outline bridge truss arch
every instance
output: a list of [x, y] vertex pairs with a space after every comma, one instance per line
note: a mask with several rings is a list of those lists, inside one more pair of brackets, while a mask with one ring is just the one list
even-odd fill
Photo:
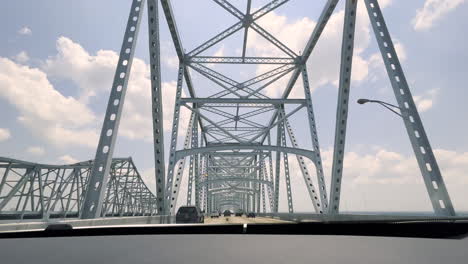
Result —
[[[42, 180], [42, 171], [66, 170], [84, 172], [86, 181], [80, 181], [79, 196], [67, 196], [72, 209], [68, 205], [59, 212], [73, 210], [82, 218], [94, 218], [113, 213], [174, 215], [178, 202], [199, 206], [208, 212], [226, 205], [250, 211], [278, 213], [281, 196], [286, 197], [288, 213], [294, 213], [294, 200], [291, 179], [299, 171], [316, 214], [338, 214], [341, 196], [347, 122], [353, 55], [357, 0], [344, 0], [345, 6], [332, 169], [329, 190], [326, 186], [316, 121], [306, 63], [320, 38], [339, 0], [327, 0], [302, 52], [294, 51], [260, 25], [260, 18], [294, 0], [274, 0], [256, 9], [252, 8], [252, 0], [247, 0], [245, 9], [241, 10], [227, 0], [211, 0], [236, 19], [235, 23], [187, 52], [183, 46], [170, 0], [136, 0], [132, 0], [128, 19], [95, 157], [92, 162], [56, 167], [2, 159], [0, 164], [5, 171], [0, 187], [0, 213], [18, 192], [23, 198], [33, 194], [21, 190], [37, 177], [39, 188], [30, 187], [31, 191], [43, 191], [47, 180]], [[131, 160], [112, 158], [136, 45], [145, 6], [147, 5], [152, 107], [156, 190], [155, 196], [146, 188]], [[454, 216], [455, 212], [407, 82], [377, 0], [363, 0], [399, 107], [404, 110], [403, 121], [435, 213], [441, 215]], [[160, 5], [165, 17], [179, 62], [175, 98], [167, 98], [175, 101], [166, 168], [161, 87], [160, 20]], [[212, 48], [223, 43], [236, 32], [244, 33], [238, 56], [216, 56], [210, 53]], [[278, 51], [276, 56], [260, 56], [248, 54], [249, 32], [254, 32]], [[56, 191], [47, 196], [39, 194], [43, 199], [31, 206], [43, 214], [56, 213], [57, 203], [62, 206], [64, 191]], [[118, 164], [126, 164], [135, 172], [138, 190], [121, 183], [121, 175], [115, 174]], [[25, 168], [25, 173], [11, 185], [7, 179], [18, 163]], [[251, 72], [251, 65], [263, 65], [263, 71], [255, 71], [253, 76], [247, 77], [234, 73], [242, 71]], [[179, 194], [187, 166], [187, 195], [183, 201]], [[238, 67], [235, 71], [223, 72], [220, 67], [227, 64]], [[302, 89], [302, 96], [291, 98], [293, 89]], [[210, 88], [196, 84], [202, 78], [211, 84]], [[183, 120], [181, 111], [190, 112], [190, 120]], [[1, 191], [7, 184], [11, 188], [5, 195]], [[56, 182], [61, 182], [66, 178], [56, 175]], [[275, 96], [266, 91], [272, 87], [275, 89]], [[308, 137], [309, 146], [304, 145], [304, 135]], [[292, 122], [299, 115], [302, 123]], [[178, 142], [180, 135], [185, 135], [184, 142]], [[291, 172], [294, 162], [299, 169]], [[310, 168], [306, 159], [310, 160], [314, 166]], [[186, 97], [183, 92], [184, 83], [187, 90]], [[300, 139], [295, 133], [300, 129]], [[124, 191], [124, 197], [116, 191]]]
[[[287, 0], [274, 0], [256, 9], [252, 9], [252, 1], [248, 0], [245, 11], [239, 9], [227, 0], [212, 0], [221, 8], [236, 18], [237, 22], [187, 52], [182, 43], [170, 0], [160, 1], [179, 62], [174, 110], [167, 172], [165, 168], [162, 123], [159, 23], [158, 4], [156, 0], [147, 0], [151, 69], [156, 189], [158, 214], [171, 214], [175, 213], [187, 155], [189, 171], [187, 202], [210, 210], [222, 201], [237, 199], [246, 210], [267, 211], [267, 201], [271, 212], [278, 212], [280, 192], [285, 194], [289, 213], [294, 212], [289, 155], [295, 155], [315, 212], [337, 214], [339, 210], [349, 98], [357, 4], [358, 0], [345, 0], [345, 5], [334, 150], [329, 198], [327, 192], [306, 63], [336, 7], [339, 0], [327, 0], [323, 9], [302, 53], [298, 54], [262, 27], [258, 22], [261, 17], [291, 1]], [[409, 115], [403, 120], [406, 128], [435, 212], [440, 215], [454, 215], [454, 210], [405, 78], [377, 0], [363, 0], [365, 4], [399, 107]], [[113, 87], [121, 88], [122, 93], [111, 93], [89, 185], [103, 186], [107, 177], [128, 78], [130, 68], [144, 1], [133, 0], [125, 37]], [[246, 48], [250, 31], [255, 32], [278, 50], [281, 55], [274, 57], [249, 56]], [[209, 53], [209, 49], [219, 44], [237, 32], [244, 32], [240, 56], [215, 56]], [[215, 65], [231, 64], [243, 67], [250, 65], [268, 65], [269, 70], [246, 79], [222, 73]], [[310, 152], [302, 152], [290, 118], [302, 109], [306, 110], [304, 126], [311, 141]], [[103, 188], [96, 188], [88, 192], [84, 204], [84, 218], [97, 217], [102, 206]], [[180, 134], [181, 107], [188, 109], [191, 113], [182, 150], [178, 149], [177, 141]], [[285, 87], [280, 87], [281, 96], [274, 98], [265, 90], [285, 77], [289, 78]], [[194, 73], [209, 80], [216, 88], [201, 90], [192, 79]], [[256, 178], [260, 181], [241, 181], [207, 182], [211, 178], [234, 177]], [[289, 98], [290, 94], [300, 76], [302, 80], [303, 98]], [[219, 193], [210, 191], [221, 188], [254, 188], [254, 193], [224, 192]], [[316, 181], [312, 179], [304, 157], [313, 159]], [[185, 82], [189, 97], [183, 98], [182, 86]], [[286, 190], [279, 190], [280, 180], [284, 180]], [[250, 145], [250, 151], [240, 151]], [[127, 64], [120, 64], [120, 60], [126, 60]], [[122, 103], [115, 106], [116, 99]], [[110, 135], [105, 133], [109, 131], [116, 131]], [[129, 36], [133, 42], [126, 42]]]

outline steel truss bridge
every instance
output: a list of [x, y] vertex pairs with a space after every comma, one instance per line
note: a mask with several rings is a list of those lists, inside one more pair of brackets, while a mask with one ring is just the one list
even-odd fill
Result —
[[[207, 211], [229, 209], [239, 209], [264, 213], [279, 213], [280, 194], [286, 197], [288, 212], [294, 214], [294, 204], [291, 182], [290, 163], [297, 162], [315, 215], [338, 215], [339, 211], [353, 55], [357, 0], [346, 0], [342, 44], [338, 93], [333, 162], [329, 189], [325, 184], [323, 167], [306, 63], [311, 55], [339, 0], [327, 0], [302, 53], [298, 54], [261, 26], [258, 21], [267, 14], [292, 1], [274, 0], [253, 11], [250, 0], [242, 11], [226, 0], [212, 0], [229, 15], [237, 18], [236, 22], [188, 52], [184, 49], [170, 0], [161, 0], [159, 6], [156, 0], [132, 0], [125, 33], [94, 160], [63, 166], [43, 165], [3, 158], [0, 162], [3, 173], [0, 189], [0, 214], [23, 218], [35, 215], [42, 218], [57, 217], [76, 217], [87, 219], [108, 216], [174, 215], [178, 204], [196, 205]], [[152, 193], [143, 182], [131, 159], [114, 159], [113, 154], [134, 54], [145, 5], [147, 5], [151, 84], [152, 120], [153, 124], [156, 194]], [[365, 5], [402, 117], [435, 213], [440, 216], [454, 216], [455, 212], [419, 115], [377, 0], [362, 0]], [[165, 17], [179, 61], [174, 110], [170, 145], [165, 150], [161, 88], [160, 19], [160, 6]], [[246, 55], [249, 32], [254, 32], [278, 50], [279, 57], [259, 57]], [[237, 32], [244, 35], [239, 56], [211, 56], [210, 49], [221, 44]], [[254, 65], [267, 65], [266, 71], [245, 79], [220, 72], [218, 65], [232, 64], [238, 68], [230, 73], [237, 73]], [[188, 177], [187, 196], [181, 198], [179, 194], [183, 177]], [[311, 145], [304, 144], [296, 135], [297, 128], [309, 137]], [[296, 84], [304, 92], [301, 98], [289, 98]], [[193, 81], [204, 77], [212, 86], [201, 88]], [[281, 91], [279, 96], [273, 97], [265, 91], [272, 86]], [[290, 121], [296, 117], [303, 121], [303, 126], [295, 128]], [[190, 112], [190, 119], [182, 118], [182, 111]], [[189, 91], [184, 97], [183, 86]], [[286, 85], [279, 85], [286, 79]]]

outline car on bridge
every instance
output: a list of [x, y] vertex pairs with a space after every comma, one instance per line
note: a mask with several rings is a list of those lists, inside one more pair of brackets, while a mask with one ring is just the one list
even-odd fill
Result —
[[229, 210], [225, 210], [223, 213], [224, 216], [227, 217], [231, 216], [232, 212]]
[[202, 212], [199, 207], [193, 206], [181, 206], [177, 212], [176, 217], [176, 223], [204, 223], [204, 216]]
[[249, 212], [247, 215], [247, 218], [255, 218], [256, 216], [257, 215], [253, 212]]
[[210, 218], [219, 218], [220, 214], [221, 215], [219, 211], [213, 211], [212, 213], [211, 211]]
[[243, 210], [240, 209], [236, 211], [235, 216], [239, 216], [239, 217], [243, 216], [244, 213]]

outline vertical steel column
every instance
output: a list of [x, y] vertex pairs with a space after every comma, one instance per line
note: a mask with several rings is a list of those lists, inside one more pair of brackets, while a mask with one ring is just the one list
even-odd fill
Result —
[[[174, 210], [176, 205], [172, 202], [176, 199], [173, 196], [172, 190], [174, 183], [174, 171], [177, 162], [175, 154], [177, 145], [180, 111], [180, 98], [181, 98], [185, 66], [181, 63], [178, 70], [178, 75], [177, 86], [173, 117], [171, 139], [170, 150], [168, 170], [167, 177], [168, 177], [165, 194], [166, 202], [165, 214], [168, 215]], [[178, 182], [181, 178], [176, 178]]]
[[150, 57], [150, 65], [152, 101], [153, 134], [154, 153], [155, 163], [156, 192], [158, 213], [162, 215], [165, 201], [164, 197], [165, 183], [165, 169], [164, 146], [163, 110], [162, 103], [161, 76], [160, 49], [159, 24], [158, 4], [156, 0], [147, 0], [148, 12], [149, 47]]
[[[201, 191], [201, 195], [203, 204], [203, 208], [207, 209], [208, 197], [208, 192], [212, 187], [212, 183], [207, 183], [209, 184], [205, 184]], [[209, 176], [208, 169], [211, 165], [210, 156], [208, 155], [210, 154], [206, 155], [206, 164], [205, 171], [206, 175], [206, 179], [208, 182], [210, 178]]]
[[[283, 163], [285, 172], [286, 184], [287, 197], [288, 205], [288, 210], [289, 214], [294, 212], [293, 208], [293, 204], [291, 186], [290, 176], [289, 169], [288, 154], [285, 152], [283, 152]], [[281, 125], [281, 140], [282, 146], [286, 147], [287, 146], [286, 141], [286, 137], [284, 121], [282, 121], [280, 127]], [[281, 110], [279, 111], [278, 115], [281, 119], [285, 117], [285, 113], [284, 106], [281, 106]]]
[[116, 139], [117, 137], [119, 124], [124, 101], [136, 44], [144, 5], [144, 1], [138, 0], [133, 0], [129, 16], [122, 46], [111, 91], [96, 153], [91, 174], [86, 192], [82, 210], [81, 218], [86, 219], [91, 218], [95, 218], [100, 216], [104, 194], [106, 190], [110, 167]]
[[[198, 116], [199, 115], [195, 114], [194, 123], [193, 122], [192, 142], [192, 147], [198, 148], [199, 144], [198, 122]], [[199, 171], [199, 166], [200, 156], [199, 154], [195, 154], [194, 157], [194, 172], [195, 188], [197, 188], [199, 184], [199, 176], [200, 178]], [[194, 108], [195, 109], [196, 109], [195, 105]]]
[[322, 207], [324, 211], [328, 208], [328, 204], [324, 177], [319, 145], [317, 132], [312, 102], [306, 65], [302, 65], [302, 74], [304, 93], [306, 98], [307, 104], [307, 108], [309, 123], [311, 138], [313, 147], [316, 154], [316, 159], [315, 164], [317, 177]]
[[[260, 198], [261, 190], [261, 182], [259, 181], [258, 183], [254, 183], [255, 189], [256, 204], [256, 208], [255, 209], [257, 213], [260, 213], [260, 208], [261, 196]], [[262, 169], [260, 164], [263, 157], [262, 153], [260, 153], [257, 157], [256, 163], [257, 169], [256, 167], [257, 173], [256, 173], [258, 181], [259, 180], [261, 180]]]
[[190, 156], [189, 167], [189, 174], [187, 190], [187, 200], [186, 204], [189, 205], [191, 205], [192, 201], [192, 192], [194, 173], [194, 169], [193, 171], [194, 163], [193, 156]]
[[[277, 151], [275, 156], [276, 160], [275, 175], [275, 180], [274, 189], [275, 187], [274, 193], [275, 197], [274, 202], [274, 212], [277, 213], [279, 208], [279, 189], [280, 177], [281, 169], [280, 171], [281, 159], [281, 152]], [[283, 132], [282, 125], [281, 127], [282, 121], [279, 121], [277, 125], [277, 146], [281, 146], [281, 136]], [[278, 113], [277, 119], [278, 117], [278, 121], [281, 120], [281, 117]]]
[[209, 184], [205, 186], [206, 187], [202, 190], [203, 198], [203, 207], [206, 211], [208, 204], [208, 192], [211, 187], [212, 184], [210, 182]]
[[[296, 155], [297, 161], [300, 168], [310, 197], [314, 208], [316, 213], [322, 214], [323, 213], [322, 206], [320, 203], [319, 196], [316, 191], [312, 181], [308, 170], [303, 157], [298, 155]], [[289, 138], [294, 148], [299, 148], [296, 138], [288, 120], [289, 119], [285, 119], [285, 124], [288, 132]]]
[[[198, 178], [199, 179], [195, 178], [195, 205], [200, 208], [201, 208], [202, 196], [202, 190], [203, 186], [200, 183], [201, 177], [204, 177], [206, 181], [207, 180], [207, 176], [206, 178], [207, 172], [207, 156], [205, 155], [201, 155], [201, 164], [200, 173]], [[202, 134], [202, 138], [204, 138], [203, 135], [203, 131]], [[207, 143], [203, 144], [206, 145], [206, 144]]]
[[357, 5], [357, 0], [346, 0], [344, 23], [343, 32], [341, 54], [340, 75], [338, 96], [335, 131], [334, 148], [332, 171], [330, 196], [330, 206], [328, 212], [331, 214], [338, 214], [340, 202], [341, 184], [343, 169], [346, 134], [350, 88], [354, 42], [355, 28]]
[[402, 113], [405, 126], [427, 189], [434, 210], [437, 215], [454, 216], [455, 212], [453, 206], [437, 163], [415, 104], [405, 77], [382, 13], [377, 0], [365, 0], [367, 10], [386, 68], [399, 107]]
[[[274, 208], [275, 208], [274, 204], [273, 193], [274, 184], [273, 177], [274, 177], [273, 170], [273, 165], [272, 152], [270, 151], [268, 152], [269, 164], [269, 174], [267, 174], [268, 181], [272, 183], [273, 184], [269, 185], [267, 190], [269, 199], [270, 208], [271, 212], [274, 212]], [[267, 138], [268, 145], [271, 145], [271, 135], [272, 134], [268, 133]]]
[[[265, 191], [266, 186], [263, 182], [261, 185], [260, 183], [262, 202], [262, 207], [263, 213], [266, 213], [266, 203], [265, 198], [266, 200]], [[266, 173], [267, 175], [265, 160], [265, 156], [264, 158], [262, 153], [261, 164], [261, 180], [264, 181], [266, 180]], [[271, 197], [270, 198], [271, 200]]]
[[[186, 157], [183, 157], [182, 159], [177, 162], [177, 167], [176, 178], [173, 184], [171, 195], [172, 196], [171, 200], [171, 204], [175, 205], [171, 208], [171, 214], [175, 213], [178, 197], [178, 191], [179, 191], [183, 176]], [[192, 140], [193, 124], [197, 122], [196, 121], [195, 117], [196, 113], [192, 111], [191, 116], [189, 121], [189, 125], [187, 129], [183, 147], [184, 149], [188, 149], [191, 141]]]
[[[187, 205], [191, 205], [192, 203], [192, 197], [193, 179], [198, 177], [197, 172], [198, 174], [198, 154], [195, 154], [190, 156], [189, 178], [188, 182], [187, 201]], [[198, 146], [198, 127], [197, 116], [194, 111], [193, 113], [194, 117], [194, 124], [193, 122], [191, 137], [192, 135], [191, 142], [191, 148], [197, 148]]]

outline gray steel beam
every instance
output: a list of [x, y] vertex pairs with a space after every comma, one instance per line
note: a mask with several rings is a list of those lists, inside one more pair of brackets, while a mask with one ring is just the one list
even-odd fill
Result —
[[165, 203], [164, 214], [167, 215], [173, 210], [175, 209], [175, 205], [173, 202], [173, 198], [175, 201], [175, 197], [172, 197], [173, 192], [172, 189], [174, 185], [173, 183], [179, 180], [174, 180], [174, 171], [176, 164], [179, 159], [176, 159], [176, 151], [178, 135], [178, 129], [180, 121], [180, 99], [182, 94], [182, 90], [184, 75], [185, 66], [182, 63], [179, 67], [178, 74], [176, 95], [174, 107], [174, 112], [172, 126], [171, 139], [168, 169], [166, 186], [165, 195], [166, 202]]
[[[172, 190], [170, 193], [171, 201], [171, 205], [174, 205], [171, 209], [170, 213], [171, 215], [175, 213], [175, 207], [177, 204], [178, 197], [180, 186], [182, 181], [185, 164], [185, 158], [183, 158], [178, 161], [177, 166], [177, 170], [175, 180], [173, 180], [173, 185]], [[188, 149], [190, 144], [193, 140], [192, 133], [194, 132], [193, 129], [195, 123], [197, 123], [196, 116], [196, 115], [193, 111], [192, 113], [189, 121], [189, 125], [187, 129], [183, 147], [184, 149]]]
[[223, 8], [234, 16], [241, 20], [244, 19], [244, 14], [228, 1], [224, 0], [212, 0], [215, 2]]
[[297, 58], [283, 57], [230, 57], [222, 56], [224, 57], [218, 56], [194, 56], [186, 58], [186, 62], [190, 64], [195, 63], [207, 63], [214, 64], [212, 63], [225, 64], [282, 64], [280, 65], [287, 64], [298, 64]]
[[[281, 152], [277, 151], [275, 155], [275, 170], [274, 191], [274, 212], [278, 213], [279, 207], [279, 193], [280, 195], [279, 189], [280, 182], [281, 176]], [[281, 147], [281, 136], [283, 132], [282, 127], [282, 125], [281, 127], [283, 121], [278, 120], [277, 123], [277, 129], [276, 136], [277, 140], [276, 145]], [[279, 114], [278, 119], [282, 118], [284, 117]]]
[[[71, 217], [79, 217], [81, 213], [81, 206], [92, 166], [92, 162], [83, 162], [72, 165], [57, 165], [35, 164], [32, 168], [28, 162], [14, 161], [9, 169], [10, 178], [5, 180], [10, 187], [8, 195], [0, 197], [1, 210], [0, 215], [7, 213], [17, 218], [33, 216], [39, 218], [48, 219], [50, 215], [66, 218]], [[110, 177], [103, 203], [102, 216], [119, 216], [145, 214], [156, 211], [156, 197], [150, 192], [140, 176], [131, 159], [119, 159], [113, 159], [110, 172]], [[128, 208], [121, 212], [123, 204], [131, 203], [136, 208]], [[13, 206], [17, 208], [15, 212], [4, 208]]]
[[366, 7], [379, 48], [399, 107], [402, 110], [403, 120], [415, 155], [434, 210], [437, 215], [448, 216], [454, 216], [455, 212], [435, 157], [421, 120], [396, 52], [382, 13], [377, 0], [365, 0]]
[[230, 150], [228, 151], [245, 150], [272, 151], [290, 153], [300, 155], [306, 157], [315, 162], [316, 156], [315, 152], [310, 150], [279, 146], [269, 145], [265, 145], [239, 144], [237, 145], [227, 145], [209, 146], [200, 148], [196, 148], [184, 150], [180, 150], [175, 152], [175, 159], [178, 160], [182, 158], [187, 156], [192, 155], [199, 153], [209, 153], [217, 151], [223, 151]]
[[343, 169], [346, 134], [350, 88], [354, 44], [355, 28], [357, 4], [357, 0], [346, 0], [343, 34], [341, 53], [340, 75], [337, 107], [334, 144], [331, 185], [330, 190], [330, 206], [328, 210], [329, 214], [337, 214], [339, 211], [340, 198]]
[[[297, 161], [304, 179], [305, 183], [307, 189], [312, 202], [312, 204], [316, 213], [323, 213], [322, 207], [316, 190], [311, 179], [311, 176], [308, 170], [303, 157], [298, 155], [296, 155]], [[295, 136], [291, 126], [290, 125], [288, 120], [286, 118], [285, 122], [286, 128], [287, 129], [290, 140], [291, 143], [293, 147], [297, 148], [299, 147]]]
[[[199, 46], [187, 54], [188, 57], [196, 56], [197, 55], [218, 43], [229, 36], [233, 34], [244, 27], [244, 15], [239, 11], [237, 11], [236, 16], [243, 21], [238, 22], [222, 32], [213, 37], [209, 40]], [[269, 12], [272, 11], [286, 2], [285, 0], [281, 1], [276, 0], [269, 3], [258, 10], [252, 14], [251, 22], [253, 22]], [[222, 2], [227, 3], [227, 1], [219, 1]], [[167, 0], [163, 2], [168, 2]], [[170, 11], [170, 8], [167, 9]], [[169, 13], [172, 14], [172, 11]], [[220, 5], [223, 6], [225, 5]]]
[[[189, 167], [189, 174], [187, 192], [187, 200], [186, 204], [189, 205], [193, 204], [192, 203], [193, 189], [193, 184], [195, 175], [194, 174], [194, 157], [199, 155], [193, 155], [195, 156], [190, 156]], [[190, 146], [193, 146], [194, 140], [193, 138], [194, 134], [192, 131], [192, 145]]]
[[289, 1], [290, 0], [272, 0], [267, 4], [253, 13], [252, 14], [252, 20], [257, 20], [268, 13], [279, 7]]
[[156, 190], [158, 214], [162, 213], [164, 208], [165, 172], [164, 143], [163, 111], [162, 102], [161, 79], [160, 46], [158, 4], [156, 0], [147, 0], [148, 12], [149, 45], [150, 59], [151, 88], [152, 98], [153, 135], [154, 154], [155, 164], [155, 170]]
[[90, 178], [82, 210], [81, 218], [85, 219], [99, 217], [101, 213], [102, 204], [107, 184], [111, 162], [118, 131], [121, 114], [125, 98], [134, 53], [144, 6], [144, 1], [138, 0], [133, 0], [130, 11], [119, 58], [104, 120]]
[[166, 19], [171, 35], [176, 52], [178, 57], [180, 61], [183, 61], [184, 55], [184, 50], [178, 31], [176, 23], [172, 9], [171, 2], [170, 0], [161, 0], [161, 3]]
[[328, 198], [327, 198], [325, 182], [322, 162], [321, 158], [320, 149], [318, 138], [316, 125], [312, 101], [311, 94], [306, 66], [304, 66], [302, 70], [302, 76], [303, 82], [304, 92], [307, 102], [307, 109], [309, 128], [312, 144], [314, 151], [316, 155], [315, 163], [317, 179], [321, 201], [322, 207], [326, 211], [328, 207]]
[[[309, 39], [302, 55], [300, 59], [303, 66], [305, 65], [317, 42], [320, 37], [334, 10], [338, 1], [339, 0], [328, 0]], [[283, 93], [282, 98], [287, 98], [289, 95], [301, 72], [301, 66], [293, 72], [291, 77]], [[272, 124], [276, 118], [278, 111], [276, 112], [269, 122]], [[262, 142], [266, 139], [266, 134], [261, 140]]]
[[215, 178], [207, 180], [201, 181], [200, 184], [203, 185], [207, 185], [211, 183], [228, 182], [254, 182], [263, 184], [267, 185], [272, 186], [272, 183], [268, 181], [264, 180], [254, 179], [256, 178], [237, 177], [221, 177], [219, 178]]
[[[248, 23], [244, 23], [244, 33], [242, 49], [242, 58], [245, 58], [247, 44], [248, 38]], [[246, 16], [250, 16], [251, 4], [251, 0], [248, 0], [247, 3], [247, 7]]]
[[[207, 104], [260, 104], [263, 108], [263, 105], [270, 105], [291, 104], [305, 104], [307, 100], [303, 99], [255, 99], [245, 98], [247, 99], [239, 98], [185, 98], [181, 98], [180, 101], [182, 103], [195, 103], [202, 107]], [[236, 105], [231, 106], [236, 108]]]
[[[283, 162], [285, 178], [286, 188], [286, 192], [288, 207], [288, 212], [290, 213], [294, 213], [291, 185], [289, 166], [288, 154], [283, 152]], [[283, 146], [287, 146], [285, 131], [285, 121], [283, 121], [280, 126], [281, 132], [281, 145]], [[282, 109], [279, 116], [282, 117], [286, 114], [284, 114], [284, 109]]]

